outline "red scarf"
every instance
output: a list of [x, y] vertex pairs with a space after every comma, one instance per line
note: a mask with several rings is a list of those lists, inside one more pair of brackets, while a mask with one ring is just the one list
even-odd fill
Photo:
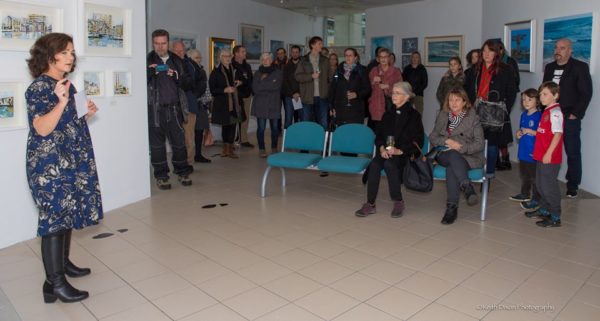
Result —
[[477, 93], [477, 97], [486, 100], [488, 99], [488, 97], [490, 86], [491, 81], [494, 74], [494, 69], [490, 68], [490, 69], [487, 68], [485, 63], [482, 63], [481, 74], [481, 76], [479, 84]]

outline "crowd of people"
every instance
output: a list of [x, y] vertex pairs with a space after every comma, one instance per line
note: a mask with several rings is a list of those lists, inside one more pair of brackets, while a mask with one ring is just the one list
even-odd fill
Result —
[[[375, 58], [364, 67], [355, 48], [344, 49], [342, 60], [334, 53], [325, 55], [321, 37], [312, 37], [309, 42], [309, 52], [301, 57], [300, 47], [292, 46], [289, 58], [284, 48], [260, 55], [260, 67], [254, 72], [246, 60], [246, 49], [242, 46], [220, 51], [219, 64], [207, 75], [202, 66], [200, 52], [194, 49], [186, 51], [183, 42], [171, 42], [167, 30], [159, 29], [152, 32], [152, 50], [147, 56], [148, 119], [151, 164], [158, 189], [170, 189], [166, 142], [170, 144], [173, 171], [183, 186], [190, 186], [194, 162], [211, 163], [202, 153], [203, 140], [212, 123], [222, 127], [222, 157], [238, 158], [234, 145], [237, 136], [241, 146], [251, 148], [247, 133], [249, 116], [256, 116], [259, 157], [267, 157], [264, 136], [267, 122], [271, 132], [271, 153], [276, 153], [281, 130], [299, 121], [313, 121], [330, 130], [347, 123], [367, 124], [374, 129], [376, 153], [366, 172], [367, 201], [355, 214], [361, 218], [373, 214], [382, 170], [387, 175], [390, 196], [394, 203], [391, 217], [402, 217], [405, 206], [401, 191], [403, 169], [411, 157], [419, 156], [425, 138], [422, 113], [431, 109], [424, 105], [423, 94], [428, 85], [428, 75], [418, 52], [413, 53], [409, 64], [402, 71], [394, 65], [395, 57], [389, 48], [377, 48]], [[95, 224], [104, 217], [94, 155], [87, 122], [99, 110], [91, 100], [87, 102], [87, 115], [79, 118], [74, 97], [76, 91], [67, 77], [76, 67], [73, 38], [63, 33], [51, 33], [38, 39], [30, 51], [28, 66], [34, 80], [25, 93], [30, 131], [27, 142], [26, 170], [32, 196], [39, 210], [38, 235], [42, 237], [41, 252], [46, 275], [43, 292], [45, 302], [77, 302], [90, 295], [73, 287], [66, 278], [89, 275], [91, 269], [78, 267], [69, 260], [71, 231]], [[446, 168], [447, 206], [441, 224], [452, 224], [456, 220], [461, 191], [468, 205], [476, 205], [478, 197], [468, 177], [468, 170], [487, 166], [487, 177], [492, 179], [496, 168], [510, 168], [507, 147], [514, 139], [509, 116], [520, 86], [518, 66], [498, 40], [488, 40], [478, 49], [470, 51], [466, 58], [468, 68], [464, 72], [460, 57], [452, 57], [437, 89], [436, 121], [429, 136], [435, 161]], [[567, 154], [567, 197], [577, 197], [582, 174], [580, 133], [582, 120], [592, 96], [592, 83], [588, 65], [572, 57], [572, 42], [561, 38], [555, 43], [554, 61], [545, 66], [542, 86], [525, 90], [521, 93], [522, 115], [515, 135], [519, 142], [519, 157], [522, 182], [521, 191], [509, 198], [521, 203], [527, 217], [540, 219], [535, 223], [542, 227], [561, 227], [560, 193], [557, 178], [562, 160], [563, 143]], [[482, 154], [487, 140], [487, 155]]]

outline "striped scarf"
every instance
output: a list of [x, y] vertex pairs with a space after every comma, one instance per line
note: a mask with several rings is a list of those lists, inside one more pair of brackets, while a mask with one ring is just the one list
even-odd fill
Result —
[[459, 125], [466, 114], [466, 111], [462, 110], [464, 111], [461, 112], [457, 115], [455, 115], [451, 112], [449, 112], [448, 117], [448, 133], [451, 134], [454, 129]]

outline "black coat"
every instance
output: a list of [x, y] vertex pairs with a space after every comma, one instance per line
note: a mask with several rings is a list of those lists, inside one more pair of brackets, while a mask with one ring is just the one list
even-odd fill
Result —
[[[568, 62], [564, 66], [564, 70], [560, 80], [560, 91], [559, 102], [566, 119], [572, 114], [581, 120], [585, 115], [586, 110], [592, 98], [593, 90], [592, 81], [588, 64], [570, 57]], [[559, 66], [555, 61], [546, 65], [543, 78], [544, 82], [553, 80], [554, 71]]]
[[283, 80], [282, 95], [285, 97], [292, 97], [295, 93], [300, 94], [300, 89], [298, 81], [295, 79], [295, 75], [296, 69], [300, 61], [297, 63], [293, 63], [291, 59], [284, 65], [283, 70]]
[[[337, 125], [349, 123], [364, 123], [366, 101], [369, 96], [371, 91], [371, 87], [366, 68], [358, 63], [351, 72], [348, 81], [344, 76], [344, 65], [342, 62], [334, 75], [329, 89], [330, 103], [336, 114], [335, 121]], [[347, 106], [348, 101], [347, 96], [348, 91], [356, 92], [358, 97], [349, 101], [351, 106]]]
[[[511, 67], [501, 62], [499, 70], [492, 77], [489, 90], [488, 100], [492, 102], [505, 102], [509, 114], [513, 106], [517, 92], [516, 83], [514, 77], [514, 73]], [[490, 145], [504, 146], [513, 141], [509, 115], [507, 113], [505, 120], [505, 124], [503, 130], [499, 132], [492, 132], [488, 130], [484, 130], [485, 137]], [[475, 102], [481, 74], [482, 65], [473, 67], [476, 72], [472, 72], [466, 73], [466, 77], [464, 86], [467, 93], [472, 104]]]
[[237, 87], [240, 99], [247, 98], [251, 96], [253, 92], [252, 90], [253, 76], [252, 68], [245, 60], [240, 64], [235, 61], [235, 59], [232, 59], [232, 65], [239, 73], [239, 78], [235, 78], [243, 83]]
[[428, 85], [428, 76], [425, 67], [421, 64], [418, 65], [417, 68], [413, 68], [410, 64], [404, 68], [402, 76], [403, 76], [403, 79], [411, 84], [413, 91], [417, 96], [423, 96], [424, 91]]
[[424, 130], [422, 122], [421, 114], [413, 107], [412, 103], [408, 102], [398, 109], [392, 105], [391, 99], [386, 98], [386, 111], [383, 116], [381, 121], [377, 125], [375, 143], [378, 154], [381, 146], [386, 146], [386, 138], [389, 136], [395, 136], [395, 147], [403, 151], [405, 156], [418, 155], [419, 151], [413, 143], [417, 143], [422, 148], [424, 141]]
[[[209, 86], [212, 97], [213, 95], [212, 116], [212, 123], [223, 125], [229, 125], [233, 124], [232, 117], [236, 117], [236, 115], [232, 115], [232, 112], [230, 112], [228, 102], [230, 96], [233, 100], [236, 95], [225, 93], [224, 90], [227, 86], [227, 82], [224, 74], [222, 73], [219, 64], [211, 73], [209, 79]], [[241, 72], [230, 65], [233, 76], [233, 80], [240, 80], [241, 76]], [[241, 104], [241, 98], [238, 94], [238, 104]], [[232, 81], [229, 85], [233, 86]]]

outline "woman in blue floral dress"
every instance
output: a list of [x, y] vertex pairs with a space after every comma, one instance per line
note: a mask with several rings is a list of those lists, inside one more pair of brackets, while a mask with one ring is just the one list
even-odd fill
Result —
[[30, 51], [31, 58], [27, 60], [30, 73], [35, 79], [25, 93], [30, 131], [27, 142], [26, 166], [28, 181], [34, 200], [39, 210], [38, 235], [42, 237], [41, 248], [43, 262], [46, 273], [46, 280], [43, 286], [44, 302], [55, 302], [57, 298], [64, 302], [76, 302], [89, 297], [88, 292], [79, 290], [71, 286], [64, 276], [77, 277], [89, 274], [91, 269], [77, 267], [69, 260], [70, 244], [72, 229], [79, 229], [96, 224], [103, 216], [102, 203], [92, 143], [87, 123], [88, 119], [95, 114], [97, 108], [93, 102], [87, 101], [88, 114], [82, 118], [78, 118], [74, 99], [75, 89], [65, 77], [74, 70], [76, 62], [72, 38], [66, 34], [52, 33], [39, 38]]

